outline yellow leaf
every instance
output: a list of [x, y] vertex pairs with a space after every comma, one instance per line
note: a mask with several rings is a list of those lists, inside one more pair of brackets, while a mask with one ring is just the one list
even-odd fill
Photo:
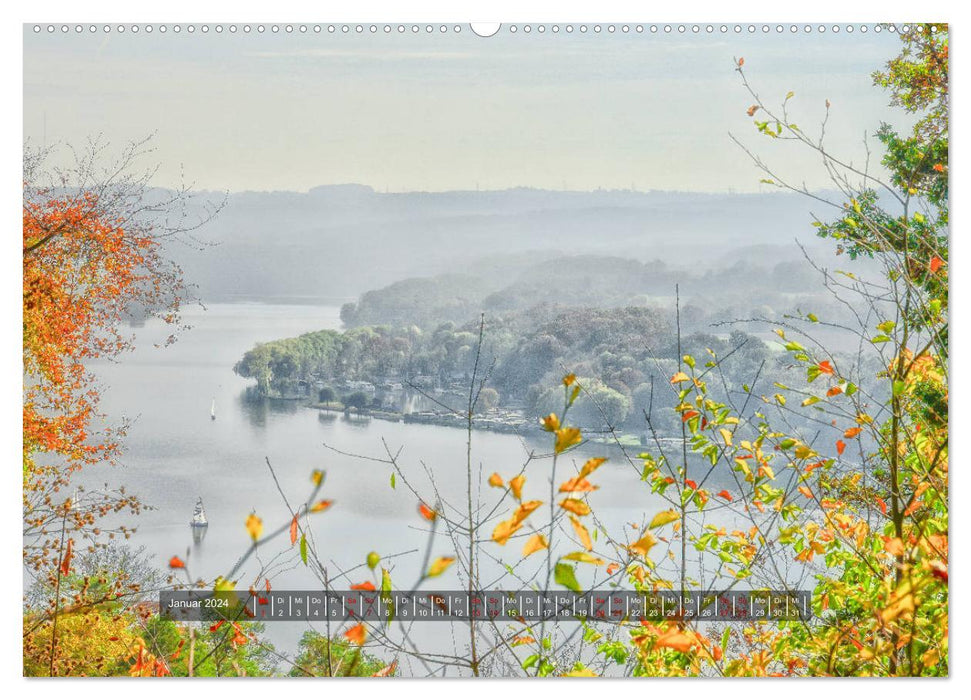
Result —
[[588, 515], [591, 511], [590, 507], [584, 502], [580, 500], [571, 498], [567, 498], [560, 502], [560, 507], [568, 511], [580, 516]]
[[720, 428], [719, 432], [726, 446], [732, 446], [732, 433], [728, 430], [724, 428]]
[[561, 558], [563, 560], [567, 560], [598, 565], [602, 565], [606, 562], [602, 559], [598, 558], [586, 552], [578, 551], [566, 555]]
[[263, 530], [263, 524], [262, 519], [258, 517], [255, 513], [252, 513], [247, 517], [245, 525], [247, 531], [254, 542], [258, 540], [262, 534]]
[[522, 494], [522, 488], [526, 480], [525, 475], [519, 475], [510, 480], [509, 484], [511, 492], [516, 500], [521, 500]]
[[437, 577], [443, 573], [454, 563], [455, 559], [454, 557], [439, 557], [433, 561], [428, 571], [427, 577]]
[[588, 531], [580, 522], [577, 518], [571, 515], [570, 518], [571, 523], [581, 543], [587, 551], [592, 550], [592, 541]]
[[562, 677], [597, 677], [595, 673], [588, 668], [581, 668], [583, 669], [573, 670], [563, 674]]
[[889, 623], [902, 616], [907, 616], [913, 613], [915, 609], [915, 604], [913, 592], [909, 579], [904, 579], [899, 587], [891, 595], [889, 604], [880, 614], [880, 618], [884, 625]]
[[656, 545], [658, 541], [650, 532], [646, 532], [641, 539], [627, 547], [633, 553], [643, 557], [647, 556], [651, 548]]
[[544, 430], [548, 432], [554, 432], [560, 428], [560, 422], [555, 413], [551, 413], [547, 416], [539, 420]]
[[541, 534], [535, 534], [529, 538], [525, 544], [522, 551], [522, 556], [527, 557], [531, 554], [537, 551], [548, 548], [548, 543], [546, 537]]
[[322, 484], [325, 475], [323, 471], [319, 470], [313, 470], [311, 476], [312, 483], [316, 486], [320, 486]]
[[658, 512], [651, 521], [648, 527], [652, 529], [660, 527], [680, 519], [679, 513], [672, 509]]
[[576, 380], [576, 375], [571, 373], [564, 376], [561, 382], [567, 387], [571, 386]]
[[555, 437], [554, 451], [558, 454], [581, 442], [582, 438], [580, 429], [575, 427], [561, 428], [555, 431], [556, 439]]
[[500, 488], [504, 486], [504, 483], [501, 477], [498, 473], [493, 473], [488, 480], [488, 484], [493, 487], [498, 487]]
[[674, 384], [683, 382], [690, 381], [690, 377], [683, 372], [679, 371], [670, 378], [670, 383]]

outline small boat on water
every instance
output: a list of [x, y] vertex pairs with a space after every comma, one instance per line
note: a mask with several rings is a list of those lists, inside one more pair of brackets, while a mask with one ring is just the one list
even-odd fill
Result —
[[214, 421], [216, 420], [216, 407], [215, 398], [213, 398], [211, 406], [211, 420]]
[[197, 501], [192, 518], [189, 525], [193, 528], [205, 528], [208, 526], [208, 522], [201, 497]]

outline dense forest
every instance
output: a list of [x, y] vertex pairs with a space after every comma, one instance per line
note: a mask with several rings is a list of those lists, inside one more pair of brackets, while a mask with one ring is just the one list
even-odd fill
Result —
[[[565, 258], [490, 294], [487, 282], [463, 274], [408, 280], [363, 295], [358, 303], [342, 308], [346, 331], [325, 330], [262, 344], [247, 352], [234, 368], [239, 376], [256, 379], [260, 395], [332, 398], [332, 386], [373, 389], [369, 401], [376, 408], [386, 408], [394, 387], [434, 393], [445, 404], [466, 394], [478, 351], [480, 365], [488, 368], [487, 386], [495, 392], [493, 404], [519, 411], [529, 419], [548, 414], [560, 399], [552, 389], [563, 372], [576, 373], [586, 391], [577, 403], [574, 418], [587, 427], [643, 432], [655, 384], [676, 372], [680, 356], [687, 353], [718, 363], [727, 390], [740, 390], [757, 379], [762, 391], [786, 379], [786, 364], [780, 353], [782, 345], [754, 334], [761, 325], [752, 321], [714, 326], [714, 318], [776, 318], [806, 302], [818, 311], [820, 300], [808, 291], [815, 271], [806, 263], [782, 262], [771, 267], [714, 271], [690, 280], [692, 288], [726, 287], [728, 278], [740, 279], [733, 292], [722, 295], [716, 311], [702, 295], [677, 309], [673, 300], [679, 274], [658, 263], [656, 275], [643, 263], [610, 258], [590, 260]], [[677, 413], [654, 405], [653, 426], [663, 432], [677, 428]], [[750, 288], [756, 284], [787, 290], [753, 295]], [[631, 294], [631, 290], [664, 291], [669, 295]], [[557, 303], [552, 297], [554, 289], [568, 289]], [[614, 272], [608, 276], [594, 274], [608, 267]]]

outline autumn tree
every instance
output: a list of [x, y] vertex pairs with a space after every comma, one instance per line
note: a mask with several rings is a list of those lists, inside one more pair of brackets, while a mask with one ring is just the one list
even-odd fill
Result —
[[125, 321], [134, 314], [149, 315], [177, 328], [180, 308], [190, 295], [178, 266], [171, 261], [169, 244], [201, 245], [191, 233], [216, 211], [211, 205], [191, 203], [187, 188], [170, 191], [150, 188], [154, 169], [141, 170], [139, 165], [150, 152], [147, 141], [132, 143], [113, 157], [106, 144], [95, 140], [82, 150], [24, 148], [23, 172], [23, 464], [24, 558], [29, 574], [51, 584], [52, 600], [33, 613], [51, 621], [50, 673], [56, 673], [56, 614], [61, 604], [60, 581], [71, 574], [73, 554], [81, 547], [91, 548], [116, 535], [128, 536], [131, 529], [123, 524], [101, 529], [98, 520], [109, 513], [138, 513], [142, 504], [123, 488], [93, 492], [72, 486], [72, 475], [89, 465], [114, 462], [120, 453], [124, 425], [112, 424], [99, 410], [100, 391], [88, 365], [94, 358], [114, 358], [132, 347], [133, 337], [123, 330]]

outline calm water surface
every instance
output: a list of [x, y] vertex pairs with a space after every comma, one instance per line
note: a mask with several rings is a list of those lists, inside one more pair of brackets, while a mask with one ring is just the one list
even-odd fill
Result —
[[[417, 500], [399, 477], [396, 490], [391, 488], [389, 465], [336, 454], [324, 444], [356, 455], [385, 457], [385, 443], [394, 451], [401, 449], [400, 462], [408, 481], [431, 501], [434, 497], [429, 472], [439, 493], [459, 505], [465, 501], [466, 432], [453, 428], [326, 417], [292, 402], [251, 402], [243, 397], [250, 382], [234, 375], [232, 365], [256, 343], [327, 328], [340, 329], [339, 307], [220, 304], [187, 310], [186, 319], [192, 326], [172, 347], [155, 347], [166, 331], [151, 324], [137, 330], [137, 350], [115, 362], [95, 367], [104, 391], [103, 407], [107, 415], [132, 419], [121, 467], [89, 469], [86, 483], [124, 485], [153, 507], [138, 518], [133, 544], [146, 546], [159, 569], [174, 555], [186, 558], [193, 576], [209, 579], [229, 571], [250, 542], [243, 523], [249, 511], [258, 512], [269, 529], [289, 521], [289, 514], [264, 459], [268, 457], [291, 504], [301, 504], [310, 492], [310, 470], [326, 470], [323, 497], [335, 500], [333, 508], [312, 518], [310, 528], [320, 556], [337, 584], [367, 580], [369, 573], [362, 565], [367, 552], [406, 553], [385, 562], [402, 588], [416, 580], [428, 531], [416, 513]], [[638, 480], [637, 471], [618, 454], [595, 474], [601, 489], [590, 497], [601, 520], [615, 532], [668, 506]], [[484, 484], [494, 470], [507, 477], [517, 472], [529, 451], [548, 452], [548, 443], [530, 443], [512, 435], [475, 432], [472, 459], [480, 474], [482, 509], [490, 509], [499, 493]], [[249, 585], [264, 564], [271, 567], [276, 589], [317, 587], [317, 582], [283, 537], [244, 566], [239, 586]], [[549, 500], [549, 460], [536, 460], [529, 465], [524, 498]], [[203, 543], [194, 546], [188, 522], [198, 496], [203, 498], [210, 523]], [[268, 624], [268, 635], [281, 649], [292, 650], [305, 625]], [[501, 558], [518, 561], [520, 545], [488, 548], [497, 559], [483, 562], [484, 575], [502, 575]], [[426, 642], [445, 644], [445, 627], [437, 623], [415, 634]], [[597, 450], [587, 450], [559, 464], [565, 480], [574, 466]], [[460, 586], [457, 565], [435, 583], [440, 589]], [[442, 535], [434, 547], [434, 556], [454, 554]], [[213, 398], [218, 419], [209, 419]], [[342, 580], [340, 573], [358, 567]]]

